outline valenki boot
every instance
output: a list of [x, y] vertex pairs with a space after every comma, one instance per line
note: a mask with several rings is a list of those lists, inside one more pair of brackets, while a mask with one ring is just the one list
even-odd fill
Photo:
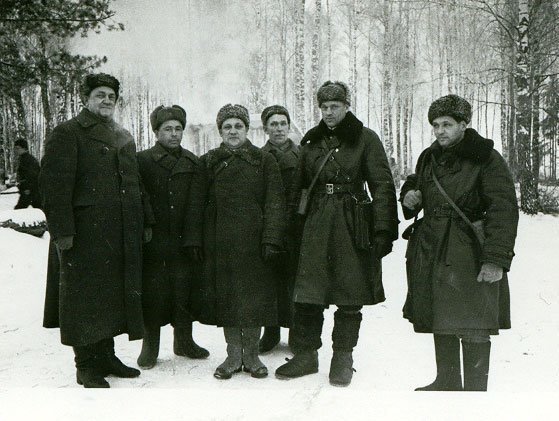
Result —
[[127, 366], [115, 355], [114, 344], [114, 338], [109, 338], [98, 342], [97, 363], [100, 371], [102, 375], [113, 375], [122, 378], [132, 378], [137, 377], [141, 374], [140, 370]]
[[259, 344], [259, 353], [265, 353], [270, 351], [276, 346], [277, 346], [280, 341], [281, 336], [280, 331], [280, 326], [268, 326], [264, 328], [264, 333], [261, 338]]
[[415, 391], [459, 391], [463, 390], [462, 383], [460, 361], [460, 348], [459, 339], [453, 335], [444, 335], [434, 334], [435, 353], [437, 369], [437, 376], [434, 382], [426, 386], [416, 388]]
[[230, 379], [232, 375], [241, 371], [243, 363], [243, 350], [241, 329], [239, 328], [223, 327], [224, 334], [227, 345], [227, 356], [224, 362], [219, 366], [217, 368], [214, 373], [214, 377], [218, 379]]
[[323, 309], [317, 306], [297, 306], [294, 315], [294, 324], [290, 331], [291, 346], [294, 356], [285, 364], [277, 368], [275, 374], [278, 379], [290, 379], [300, 377], [318, 372], [318, 354], [317, 350], [322, 346], [321, 337], [323, 322]]
[[339, 309], [334, 313], [334, 326], [332, 334], [333, 348], [333, 354], [330, 367], [329, 380], [331, 385], [344, 387], [350, 385], [354, 371], [352, 352], [358, 341], [360, 325], [362, 320], [362, 315], [360, 311], [346, 311]]
[[488, 378], [490, 358], [491, 341], [481, 343], [471, 342], [466, 342], [462, 341], [462, 345], [464, 366], [464, 391], [487, 391]]
[[137, 360], [137, 365], [144, 369], [149, 369], [153, 368], [156, 364], [160, 346], [160, 326], [154, 326], [152, 327], [144, 327], [144, 335], [141, 352]]
[[74, 346], [73, 349], [75, 356], [76, 376], [76, 380], [79, 385], [82, 385], [86, 388], [107, 388], [111, 387], [97, 368], [96, 354], [97, 352], [97, 344], [90, 344], [92, 345], [80, 346]]
[[259, 349], [259, 341], [261, 328], [243, 328], [242, 331], [243, 357], [243, 370], [250, 373], [253, 378], [263, 378], [268, 376], [268, 370], [267, 368], [258, 357]]
[[173, 348], [175, 355], [181, 356], [185, 356], [192, 359], [206, 359], [210, 355], [209, 351], [201, 347], [194, 342], [192, 334], [192, 322], [190, 324], [184, 327], [174, 327], [174, 337]]

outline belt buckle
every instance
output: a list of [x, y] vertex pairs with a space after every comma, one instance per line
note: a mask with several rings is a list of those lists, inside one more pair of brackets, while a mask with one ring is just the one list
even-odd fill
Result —
[[334, 195], [334, 185], [330, 183], [327, 183], [326, 186], [326, 194], [332, 195], [333, 193]]

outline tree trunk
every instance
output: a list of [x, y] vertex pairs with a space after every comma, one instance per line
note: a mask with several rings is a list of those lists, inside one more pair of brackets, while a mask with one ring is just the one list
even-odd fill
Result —
[[521, 205], [521, 210], [528, 214], [536, 214], [540, 209], [538, 192], [536, 180], [530, 167], [531, 161], [531, 99], [529, 89], [531, 85], [530, 81], [529, 42], [528, 34], [529, 24], [529, 0], [519, 0], [519, 17], [517, 51], [517, 58], [516, 75], [515, 79], [517, 92], [517, 99], [515, 115], [518, 152]]
[[320, 43], [321, 21], [322, 5], [321, 0], [315, 0], [314, 32], [312, 39], [311, 63], [312, 85], [311, 107], [312, 111], [313, 121], [312, 120], [313, 125], [317, 124], [320, 120], [320, 110], [316, 101], [316, 93], [319, 87], [320, 71]]
[[306, 132], [307, 129], [305, 107], [305, 99], [306, 95], [305, 88], [305, 57], [304, 53], [305, 41], [304, 33], [305, 15], [305, 0], [298, 0], [296, 11], [296, 26], [295, 49], [295, 119], [298, 123], [298, 125], [302, 132]]

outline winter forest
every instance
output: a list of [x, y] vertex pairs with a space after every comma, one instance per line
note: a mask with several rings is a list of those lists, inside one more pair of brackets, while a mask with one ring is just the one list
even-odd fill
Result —
[[134, 134], [139, 150], [152, 145], [155, 140], [148, 124], [150, 111], [160, 103], [177, 103], [186, 107], [189, 116], [188, 147], [200, 155], [216, 142], [217, 131], [210, 125], [218, 108], [228, 102], [244, 103], [255, 116], [272, 103], [285, 104], [292, 113], [296, 133], [302, 134], [321, 119], [314, 95], [325, 79], [346, 81], [351, 90], [353, 111], [368, 126], [379, 133], [397, 174], [402, 177], [414, 171], [415, 159], [433, 139], [426, 115], [430, 103], [438, 97], [452, 92], [467, 98], [474, 105], [473, 127], [495, 140], [496, 148], [503, 153], [520, 187], [521, 208], [525, 213], [552, 212], [559, 208], [555, 196], [559, 115], [559, 30], [557, 26], [559, 3], [554, 0], [346, 0], [163, 1], [55, 0], [1, 1], [0, 14], [0, 164], [9, 175], [14, 172], [13, 142], [19, 137], [29, 139], [31, 152], [39, 158], [44, 140], [55, 125], [77, 114], [80, 108], [78, 85], [84, 74], [97, 70], [112, 73], [122, 81], [123, 90], [118, 106], [118, 120]]

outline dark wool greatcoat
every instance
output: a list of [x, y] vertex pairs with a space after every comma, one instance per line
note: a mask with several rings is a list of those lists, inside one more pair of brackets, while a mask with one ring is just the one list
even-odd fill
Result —
[[[148, 326], [162, 326], [170, 323], [178, 328], [192, 323], [190, 311], [191, 288], [195, 286], [196, 274], [200, 272], [199, 265], [187, 261], [182, 249], [187, 208], [190, 201], [192, 180], [199, 171], [199, 159], [188, 150], [180, 148], [175, 152], [169, 151], [159, 143], [151, 148], [138, 153], [138, 163], [144, 187], [149, 197], [156, 223], [152, 226], [153, 234], [151, 242], [144, 244], [143, 259], [143, 295], [144, 323]], [[193, 224], [202, 225], [201, 218]]]
[[[359, 229], [356, 214], [356, 200], [363, 201], [366, 197], [363, 187], [366, 182], [372, 197], [372, 207], [368, 207], [370, 242], [381, 231], [391, 240], [396, 239], [398, 222], [395, 189], [390, 169], [384, 149], [376, 133], [366, 127], [350, 111], [335, 130], [330, 130], [323, 121], [304, 136], [299, 164], [294, 178], [293, 191], [298, 192], [310, 184], [328, 150], [336, 149], [324, 167], [313, 190], [305, 223], [301, 243], [298, 269], [295, 282], [294, 302], [324, 305], [369, 305], [385, 301], [382, 279], [381, 260], [374, 255], [372, 248], [358, 247], [355, 238]], [[344, 193], [326, 194], [325, 189], [327, 183], [358, 186], [359, 193]], [[295, 194], [292, 203], [292, 210], [297, 202]]]
[[[31, 205], [37, 208], [41, 208], [41, 203], [40, 194], [38, 186], [38, 178], [40, 170], [39, 162], [30, 153], [26, 152], [19, 157], [19, 161], [17, 169], [17, 173], [18, 187], [20, 194], [16, 209], [25, 208]], [[23, 192], [29, 191], [28, 195]]]
[[[299, 234], [296, 230], [291, 230], [285, 234], [284, 246], [286, 253], [283, 257], [282, 261], [275, 265], [275, 273], [277, 277], [278, 291], [278, 325], [284, 327], [290, 327], [292, 324], [293, 310], [293, 285], [299, 251], [297, 246]], [[280, 169], [285, 200], [287, 201], [290, 195], [288, 190], [292, 187], [293, 177], [297, 166], [299, 155], [299, 147], [294, 144], [292, 140], [288, 139], [285, 145], [280, 148], [269, 141], [262, 147], [262, 150], [270, 153], [275, 157]]]
[[127, 332], [130, 339], [140, 339], [143, 334], [141, 295], [141, 246], [144, 218], [135, 144], [130, 134], [114, 122], [103, 122], [85, 108], [78, 116], [56, 127], [46, 142], [40, 177], [40, 183], [48, 229], [53, 240], [73, 235], [73, 248], [60, 252], [60, 261], [57, 260], [56, 249], [51, 242], [44, 320], [44, 327], [60, 327], [62, 344], [74, 346], [86, 345]]
[[[419, 189], [422, 194], [422, 206], [424, 217], [409, 242], [407, 252], [408, 294], [403, 315], [414, 324], [414, 329], [419, 332], [455, 333], [483, 331], [497, 334], [498, 329], [510, 328], [510, 309], [509, 288], [506, 273], [510, 267], [517, 230], [518, 218], [517, 202], [512, 177], [503, 158], [493, 147], [493, 141], [483, 138], [475, 130], [468, 128], [465, 133], [464, 139], [456, 146], [443, 151], [437, 141], [421, 153], [414, 175], [408, 177], [401, 190], [401, 200], [410, 189]], [[434, 183], [432, 175], [433, 170], [445, 191], [471, 221], [484, 220], [486, 241], [481, 249], [472, 231], [448, 204]], [[483, 262], [493, 263], [505, 269], [503, 279], [497, 283], [477, 282], [477, 277]], [[403, 207], [405, 219], [413, 218], [421, 209], [411, 210]], [[433, 169], [431, 156], [435, 156], [436, 164]]]
[[[228, 327], [253, 327], [277, 325], [277, 287], [271, 265], [264, 262], [261, 256], [262, 245], [267, 243], [281, 247], [284, 239], [285, 207], [280, 173], [277, 162], [271, 154], [262, 151], [248, 141], [240, 149], [232, 151], [223, 144], [200, 158], [203, 170], [201, 183], [194, 182], [192, 187], [200, 189], [193, 196], [198, 213], [203, 211], [204, 223], [204, 299], [207, 304], [206, 313], [199, 318], [203, 322]], [[202, 234], [193, 227], [187, 230], [186, 244], [201, 245]]]

